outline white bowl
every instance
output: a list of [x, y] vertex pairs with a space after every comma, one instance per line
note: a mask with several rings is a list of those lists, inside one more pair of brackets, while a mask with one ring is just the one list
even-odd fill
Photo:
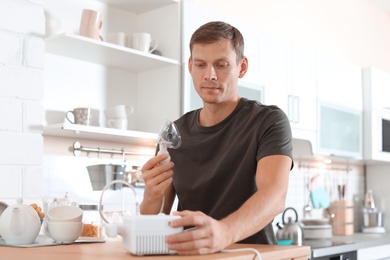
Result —
[[53, 222], [47, 221], [48, 227], [48, 231], [50, 235], [54, 240], [55, 242], [62, 243], [71, 243], [78, 239], [80, 237], [83, 227], [83, 223], [81, 222]]
[[68, 205], [66, 206], [60, 206], [52, 208], [48, 211], [47, 215], [48, 221], [53, 222], [80, 222], [82, 221], [83, 213], [82, 209], [76, 206]]

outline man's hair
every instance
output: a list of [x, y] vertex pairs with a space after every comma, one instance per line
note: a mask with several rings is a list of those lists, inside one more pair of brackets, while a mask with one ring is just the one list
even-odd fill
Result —
[[236, 53], [237, 59], [237, 63], [243, 58], [244, 54], [244, 40], [242, 35], [238, 29], [227, 23], [220, 21], [213, 21], [205, 24], [198, 28], [193, 34], [190, 40], [190, 44], [189, 44], [191, 56], [192, 54], [193, 45], [198, 43], [203, 44], [207, 44], [214, 43], [220, 41], [226, 40], [230, 40], [234, 49]]

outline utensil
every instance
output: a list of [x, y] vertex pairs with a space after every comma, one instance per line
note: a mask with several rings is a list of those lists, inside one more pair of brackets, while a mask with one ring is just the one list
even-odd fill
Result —
[[34, 242], [38, 235], [41, 227], [41, 222], [39, 217], [35, 210], [31, 206], [24, 204], [22, 199], [18, 199], [17, 204], [9, 206], [3, 212], [0, 217], [0, 233], [6, 244], [12, 245], [25, 244], [30, 244]]
[[160, 130], [158, 136], [159, 150], [158, 154], [167, 154], [168, 158], [163, 161], [162, 163], [171, 161], [170, 160], [170, 158], [169, 153], [167, 149], [168, 148], [176, 149], [180, 147], [181, 143], [181, 136], [177, 127], [174, 123], [168, 120], [166, 120], [166, 121]]
[[[281, 240], [292, 240], [292, 244], [295, 245], [302, 245], [303, 243], [303, 232], [298, 222], [298, 216], [297, 212], [294, 208], [290, 207], [289, 207], [287, 208], [286, 208], [282, 215], [282, 219], [283, 225], [282, 227], [279, 223], [276, 224], [278, 228], [276, 235], [278, 241]], [[292, 218], [288, 216], [288, 222], [286, 223], [285, 219], [285, 215], [288, 210], [292, 210], [295, 214], [295, 222], [292, 222]]]
[[345, 198], [345, 184], [339, 184], [338, 186], [338, 190], [339, 200], [344, 200]]
[[78, 239], [80, 237], [83, 227], [83, 222], [79, 221], [80, 222], [50, 222], [49, 220], [48, 225], [48, 231], [50, 235], [54, 240], [55, 241], [59, 243], [71, 243]]
[[51, 222], [81, 222], [82, 220], [83, 215], [83, 211], [80, 207], [69, 205], [65, 205], [67, 206], [60, 206], [54, 207], [49, 210], [47, 214], [48, 221]]
[[383, 222], [383, 213], [381, 212], [364, 212], [363, 215], [363, 219], [364, 227], [380, 227], [383, 225], [382, 220]]
[[[126, 176], [126, 164], [121, 165], [107, 164], [101, 164], [97, 165], [93, 165], [87, 166], [87, 168], [93, 191], [102, 190], [105, 185], [111, 181], [116, 180], [124, 180]], [[122, 188], [122, 183], [116, 183], [109, 188], [113, 190], [118, 190]]]

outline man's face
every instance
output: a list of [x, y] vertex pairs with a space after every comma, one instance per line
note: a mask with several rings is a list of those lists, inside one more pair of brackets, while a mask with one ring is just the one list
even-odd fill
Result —
[[192, 50], [192, 54], [189, 60], [189, 70], [191, 74], [195, 88], [198, 94], [206, 104], [207, 103], [217, 104], [225, 101], [238, 99], [237, 85], [238, 79], [245, 75], [247, 68], [247, 62], [246, 57], [237, 64], [236, 54], [229, 40], [224, 40], [224, 41], [207, 44], [194, 44]]

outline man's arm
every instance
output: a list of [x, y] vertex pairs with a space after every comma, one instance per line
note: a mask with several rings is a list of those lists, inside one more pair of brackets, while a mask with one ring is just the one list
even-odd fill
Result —
[[221, 221], [228, 226], [232, 235], [230, 243], [234, 243], [252, 235], [262, 229], [273, 220], [275, 216], [282, 212], [285, 208], [285, 202], [288, 188], [289, 174], [292, 161], [290, 157], [283, 155], [273, 155], [262, 158], [257, 164], [256, 181], [258, 191], [254, 194], [236, 211]]
[[285, 155], [273, 155], [262, 158], [257, 164], [256, 181], [258, 191], [249, 198], [239, 209], [220, 221], [218, 221], [200, 212], [185, 211], [177, 212], [174, 214], [183, 217], [170, 223], [172, 227], [187, 226], [193, 226], [197, 228], [178, 234], [168, 236], [166, 240], [168, 244], [169, 249], [174, 250], [183, 255], [194, 254], [207, 254], [217, 252], [228, 246], [254, 234], [263, 228], [272, 221], [275, 216], [283, 211], [285, 207], [285, 202], [288, 186], [289, 175], [292, 159]]

